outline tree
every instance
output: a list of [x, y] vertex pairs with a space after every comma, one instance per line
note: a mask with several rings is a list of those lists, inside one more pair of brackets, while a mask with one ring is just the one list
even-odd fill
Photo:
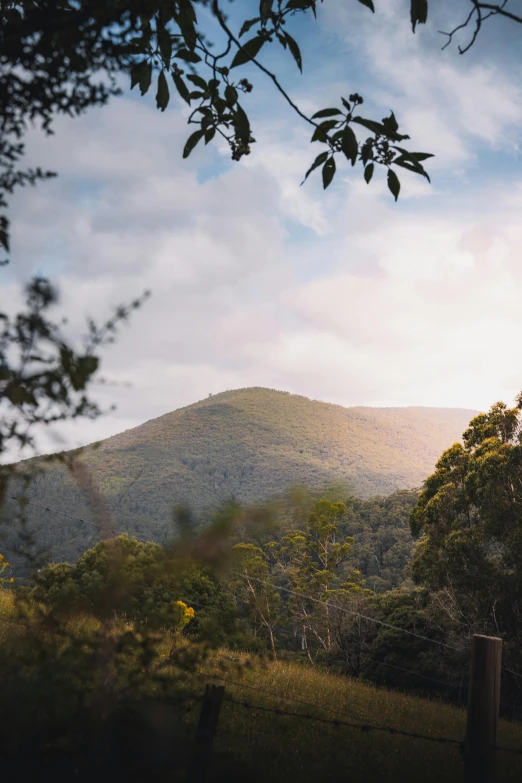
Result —
[[232, 565], [233, 569], [229, 583], [229, 589], [237, 602], [252, 620], [266, 631], [274, 659], [277, 659], [275, 640], [275, 629], [280, 618], [280, 597], [273, 580], [270, 576], [269, 564], [265, 555], [260, 548], [248, 543], [239, 543], [232, 547]]
[[463, 435], [463, 443], [457, 443], [443, 453], [436, 466], [435, 472], [427, 479], [411, 518], [412, 533], [420, 536], [413, 562], [413, 575], [417, 582], [422, 582], [432, 590], [440, 606], [445, 608], [454, 625], [468, 635], [474, 632], [484, 632], [506, 637], [506, 654], [521, 642], [522, 636], [522, 467], [522, 395], [518, 395], [516, 408], [509, 408], [503, 403], [494, 404], [489, 412], [475, 417]]
[[101, 618], [117, 614], [131, 620], [138, 620], [153, 628], [157, 626], [181, 630], [194, 616], [194, 610], [180, 599], [184, 570], [183, 566], [172, 568], [166, 553], [162, 547], [152, 542], [145, 543], [123, 535], [109, 541], [102, 541], [82, 555], [75, 566], [63, 563], [49, 565], [38, 573], [32, 595], [34, 599], [74, 614], [80, 610]]
[[[79, 348], [72, 344], [63, 333], [64, 322], [56, 323], [48, 313], [58, 302], [57, 290], [46, 278], [35, 277], [27, 286], [25, 310], [12, 316], [0, 312], [0, 458], [15, 447], [35, 449], [34, 428], [83, 417], [94, 419], [103, 413], [91, 397], [90, 387], [99, 367], [99, 350], [114, 340], [118, 327], [149, 297], [147, 292], [127, 306], [120, 305], [101, 327], [89, 319], [86, 333]], [[34, 531], [29, 528], [25, 514], [26, 494], [29, 484], [44, 467], [42, 462], [0, 465], [0, 509], [7, 494], [18, 503], [18, 515], [9, 519], [11, 530], [16, 527], [18, 540], [16, 551], [33, 570], [40, 564], [42, 553], [35, 553]], [[95, 508], [100, 533], [104, 538], [112, 535], [107, 514], [101, 513], [103, 500], [96, 491], [85, 467], [79, 463], [79, 451], [55, 454], [45, 459], [62, 462], [82, 489], [86, 491]], [[13, 478], [16, 474], [20, 480], [15, 484]]]
[[[307, 520], [306, 530], [291, 530], [278, 542], [268, 543], [267, 550], [288, 581], [291, 591], [287, 607], [291, 616], [301, 629], [301, 646], [311, 661], [312, 659], [308, 641], [310, 632], [326, 653], [331, 649], [332, 641], [330, 622], [329, 598], [332, 585], [339, 582], [338, 573], [339, 566], [348, 558], [353, 545], [353, 538], [339, 539], [338, 532], [339, 523], [345, 508], [344, 503], [333, 503], [327, 500], [321, 500], [313, 505]], [[320, 609], [318, 602], [322, 604]]]
[[334, 645], [330, 657], [334, 664], [340, 661], [340, 667], [343, 672], [355, 677], [361, 676], [366, 666], [366, 659], [378, 629], [372, 619], [375, 614], [374, 603], [370, 600], [374, 595], [371, 590], [367, 590], [355, 585], [350, 589], [340, 589], [331, 592], [330, 620]]

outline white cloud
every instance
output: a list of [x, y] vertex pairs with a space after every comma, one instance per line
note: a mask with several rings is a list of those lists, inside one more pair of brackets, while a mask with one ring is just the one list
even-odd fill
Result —
[[[13, 204], [15, 274], [26, 276], [37, 268], [58, 272], [71, 334], [79, 337], [86, 314], [101, 320], [114, 304], [128, 301], [149, 287], [154, 294], [105, 355], [103, 374], [121, 386], [98, 387], [96, 393], [103, 405], [118, 402], [118, 410], [98, 422], [67, 425], [56, 431], [72, 445], [92, 441], [227, 388], [264, 385], [348, 405], [414, 404], [485, 407], [502, 397], [510, 401], [522, 385], [515, 358], [522, 334], [518, 292], [522, 281], [520, 261], [522, 187], [510, 189], [489, 177], [472, 194], [437, 188], [405, 174], [400, 203], [393, 204], [380, 172], [368, 188], [357, 171], [344, 170], [325, 194], [317, 176], [300, 189], [302, 176], [319, 150], [309, 144], [309, 131], [286, 117], [256, 125], [257, 149], [240, 165], [223, 166], [224, 152], [199, 147], [187, 162], [179, 154], [188, 129], [176, 110], [160, 116], [149, 104], [121, 99], [80, 119], [60, 121], [52, 139], [31, 138], [31, 159], [60, 171], [60, 179], [19, 193]], [[389, 6], [384, 20], [391, 30], [389, 43], [379, 19], [358, 15], [360, 30], [369, 36], [363, 80], [375, 87], [377, 100], [400, 110], [400, 118], [421, 148], [441, 153], [435, 167], [462, 166], [465, 178], [470, 158], [481, 145], [511, 149], [520, 115], [517, 87], [487, 66], [458, 69], [460, 62], [450, 64], [396, 23], [395, 6]], [[341, 28], [340, 4], [324, 4], [327, 22]], [[197, 175], [203, 170], [216, 175], [201, 184]], [[289, 229], [297, 225], [305, 230], [296, 240]], [[46, 433], [41, 448], [55, 448]]]
[[[437, 35], [437, 23], [431, 21], [427, 28], [419, 27], [416, 34], [412, 35], [405, 4], [396, 0], [390, 0], [374, 15], [360, 15], [360, 26], [354, 27], [352, 10], [344, 4], [336, 3], [324, 7], [324, 23], [327, 30], [343, 38], [364, 62], [363, 79], [373, 100], [381, 105], [394, 107], [402, 128], [411, 136], [417, 148], [435, 153], [437, 157], [429, 163], [430, 170], [451, 167], [474, 157], [478, 143], [485, 142], [493, 148], [514, 153], [518, 150], [522, 117], [522, 91], [512, 69], [506, 66], [502, 43], [492, 47], [486, 28], [476, 46], [476, 51], [486, 43], [486, 54], [477, 62], [473, 55], [460, 57], [456, 46], [440, 51], [445, 39]], [[451, 5], [445, 4], [441, 15], [448, 30], [451, 26], [446, 20], [454, 16]]]

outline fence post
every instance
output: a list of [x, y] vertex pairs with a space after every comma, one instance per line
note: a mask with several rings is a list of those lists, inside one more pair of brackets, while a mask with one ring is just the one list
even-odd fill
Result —
[[188, 783], [205, 783], [211, 759], [212, 748], [224, 695], [224, 686], [211, 685], [207, 684], [203, 698], [198, 725], [196, 730], [194, 754], [188, 772], [187, 779]]
[[465, 783], [493, 783], [495, 774], [495, 752], [494, 748], [497, 744], [497, 736], [499, 707], [502, 639], [480, 635], [474, 635], [472, 641], [466, 735], [464, 742], [464, 751]]

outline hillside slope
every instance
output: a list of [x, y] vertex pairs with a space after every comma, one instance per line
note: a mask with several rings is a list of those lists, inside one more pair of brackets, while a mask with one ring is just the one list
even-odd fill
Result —
[[[107, 499], [118, 529], [156, 537], [171, 524], [173, 505], [184, 502], [201, 513], [232, 497], [248, 504], [274, 497], [294, 485], [303, 484], [313, 488], [336, 484], [361, 497], [389, 494], [398, 488], [420, 487], [443, 450], [459, 439], [475, 411], [461, 409], [344, 407], [310, 400], [304, 397], [262, 388], [253, 388], [225, 392], [170, 413], [103, 441], [97, 450], [87, 449], [83, 458], [94, 479]], [[30, 496], [33, 502], [78, 518], [92, 518], [84, 498], [61, 468], [55, 467], [36, 480]], [[28, 516], [39, 526], [50, 528], [49, 513], [32, 504]], [[85, 535], [93, 528], [72, 522], [67, 537], [78, 536], [87, 546], [93, 538]], [[52, 527], [61, 521], [52, 513]]]

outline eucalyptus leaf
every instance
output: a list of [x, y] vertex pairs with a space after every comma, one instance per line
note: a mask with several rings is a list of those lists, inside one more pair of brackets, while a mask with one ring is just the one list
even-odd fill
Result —
[[241, 37], [250, 30], [252, 26], [261, 21], [260, 17], [256, 17], [256, 18], [248, 20], [245, 21], [242, 26], [239, 33], [239, 37]]
[[396, 132], [399, 126], [394, 114], [392, 110], [390, 117], [388, 117], [383, 119], [382, 122], [385, 127], [390, 129], [392, 132]]
[[296, 41], [285, 31], [284, 36], [288, 44], [288, 47], [300, 71], [302, 72], [302, 58], [301, 54], [300, 49]]
[[241, 49], [238, 50], [230, 66], [232, 68], [245, 64], [251, 61], [251, 59], [256, 57], [267, 39], [261, 36], [257, 36], [251, 39], [243, 45]]
[[304, 184], [304, 183], [310, 174], [327, 160], [329, 153], [326, 151], [320, 154], [319, 154], [311, 166], [306, 173], [305, 177], [300, 185]]
[[288, 0], [286, 7], [287, 9], [298, 10], [306, 10], [311, 6], [310, 0]]
[[434, 156], [434, 154], [429, 153], [415, 152], [411, 152], [395, 145], [393, 148], [397, 150], [408, 159], [412, 159], [416, 161], [422, 161]]
[[144, 60], [133, 66], [130, 72], [131, 80], [131, 88], [132, 90], [137, 83], [140, 88], [141, 95], [145, 94], [150, 86], [152, 74], [152, 64]]
[[363, 126], [377, 135], [388, 135], [389, 132], [384, 125], [375, 121], [370, 120], [360, 117], [355, 117], [352, 121]]
[[159, 73], [158, 82], [158, 86], [156, 98], [156, 102], [157, 108], [161, 109], [161, 111], [164, 111], [168, 104], [169, 100], [169, 90], [165, 74], [163, 70]]
[[342, 133], [341, 142], [342, 150], [348, 160], [352, 161], [352, 165], [355, 165], [359, 148], [357, 139], [353, 130], [348, 124]]
[[147, 62], [149, 63], [144, 63], [141, 74], [139, 82], [140, 90], [142, 96], [146, 94], [151, 84], [152, 76], [152, 62]]
[[429, 176], [422, 166], [416, 162], [412, 162], [407, 160], [402, 157], [394, 159], [393, 163], [414, 173], [419, 174], [423, 176], [430, 182]]
[[173, 80], [180, 97], [184, 100], [190, 105], [190, 92], [185, 82], [180, 74], [173, 72]]
[[387, 179], [388, 187], [397, 202], [400, 190], [400, 182], [396, 174], [390, 167], [388, 170], [388, 175]]
[[205, 133], [202, 129], [193, 133], [188, 139], [185, 145], [183, 152], [183, 158], [187, 158], [198, 143], [203, 137]]
[[342, 115], [342, 111], [336, 108], [328, 108], [319, 111], [315, 113], [312, 117], [312, 119], [327, 117], [338, 115]]
[[201, 57], [195, 52], [185, 48], [182, 48], [176, 51], [175, 57], [191, 63], [197, 63], [201, 62]]
[[314, 132], [311, 138], [311, 142], [319, 141], [323, 142], [323, 143], [327, 141], [327, 135], [323, 128], [319, 127], [317, 127]]
[[247, 116], [240, 104], [238, 102], [234, 117], [234, 124], [236, 135], [244, 144], [248, 144], [251, 134], [249, 121]]
[[226, 101], [230, 106], [234, 106], [237, 102], [238, 98], [238, 94], [236, 89], [232, 85], [228, 85], [225, 89], [225, 97]]
[[0, 228], [0, 246], [1, 246], [7, 251], [5, 252], [9, 252], [9, 234], [7, 228], [1, 227]]
[[333, 156], [326, 160], [322, 170], [323, 188], [325, 189], [329, 186], [332, 181], [336, 171], [336, 164]]
[[160, 52], [165, 63], [166, 64], [170, 64], [172, 53], [172, 43], [171, 38], [169, 32], [165, 28], [160, 26], [157, 31], [157, 35]]
[[196, 74], [187, 74], [187, 79], [189, 80], [198, 87], [205, 92], [208, 90], [208, 85], [206, 81], [200, 76]]
[[424, 24], [427, 22], [428, 10], [428, 0], [411, 0], [411, 20], [413, 32], [415, 32], [416, 24]]

